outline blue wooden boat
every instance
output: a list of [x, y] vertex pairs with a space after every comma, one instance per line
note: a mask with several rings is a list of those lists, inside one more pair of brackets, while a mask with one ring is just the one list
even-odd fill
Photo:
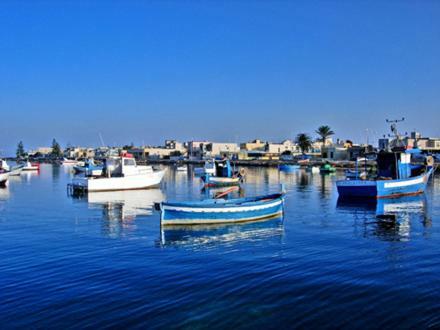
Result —
[[207, 224], [233, 223], [259, 220], [272, 217], [283, 215], [284, 195], [281, 193], [274, 194], [247, 198], [231, 199], [227, 200], [223, 199], [210, 199], [202, 201], [178, 202], [163, 202], [159, 204], [161, 212], [161, 225], [184, 225]]
[[278, 170], [289, 173], [297, 171], [301, 167], [298, 165], [284, 164], [280, 164], [278, 168], [280, 169]]
[[375, 179], [362, 180], [356, 178], [337, 181], [337, 187], [339, 195], [344, 198], [390, 198], [423, 193], [426, 189], [427, 184], [434, 171], [432, 157], [426, 157], [426, 166], [413, 166], [411, 163], [411, 155], [417, 152], [413, 150], [395, 150], [390, 152], [386, 151], [382, 151], [378, 154], [377, 163], [378, 173]]

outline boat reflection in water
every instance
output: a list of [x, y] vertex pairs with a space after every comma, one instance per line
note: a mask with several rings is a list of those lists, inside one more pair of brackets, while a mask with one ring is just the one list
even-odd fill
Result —
[[84, 200], [88, 202], [90, 208], [102, 208], [103, 214], [103, 233], [111, 237], [119, 237], [124, 231], [134, 229], [134, 220], [140, 216], [149, 216], [153, 214], [154, 203], [163, 201], [166, 197], [160, 189], [146, 189], [144, 190], [131, 190], [123, 191], [101, 192], [89, 192]]
[[161, 234], [160, 245], [164, 247], [169, 246], [196, 247], [224, 244], [233, 244], [242, 241], [257, 241], [282, 236], [284, 230], [282, 217], [274, 217], [258, 221], [243, 223], [216, 225], [194, 225], [186, 226], [182, 225], [174, 226], [161, 226]]
[[364, 232], [365, 237], [370, 233], [384, 240], [393, 241], [405, 241], [410, 239], [410, 227], [420, 223], [426, 229], [431, 227], [432, 221], [428, 211], [427, 199], [425, 195], [419, 195], [415, 196], [410, 196], [393, 199], [361, 200], [349, 200], [338, 198], [337, 207], [340, 211], [347, 211], [353, 214], [356, 220], [363, 220]]

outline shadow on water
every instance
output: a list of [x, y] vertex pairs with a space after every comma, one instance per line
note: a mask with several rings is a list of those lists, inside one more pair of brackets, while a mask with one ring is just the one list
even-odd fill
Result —
[[355, 224], [356, 230], [360, 225], [364, 238], [372, 235], [386, 241], [409, 241], [411, 232], [411, 226], [417, 223], [422, 224], [426, 235], [432, 225], [432, 220], [429, 211], [426, 195], [422, 195], [405, 197], [393, 199], [372, 199], [368, 200], [344, 199], [339, 198], [337, 202], [337, 209], [342, 212], [352, 214], [355, 220]]
[[102, 209], [102, 233], [106, 236], [115, 238], [121, 236], [125, 231], [133, 229], [134, 222], [138, 216], [149, 216], [153, 214], [154, 207], [154, 203], [161, 202], [166, 198], [161, 189], [147, 189], [145, 190], [119, 191], [105, 192], [90, 192], [83, 196], [72, 196], [76, 201], [87, 203], [89, 209]]
[[277, 237], [281, 238], [284, 232], [283, 221], [283, 217], [277, 217], [254, 222], [239, 224], [211, 225], [175, 226], [162, 226], [160, 234], [161, 236], [156, 245], [160, 247], [178, 247], [195, 248], [205, 246], [228, 245], [234, 244], [243, 241], [257, 241]]

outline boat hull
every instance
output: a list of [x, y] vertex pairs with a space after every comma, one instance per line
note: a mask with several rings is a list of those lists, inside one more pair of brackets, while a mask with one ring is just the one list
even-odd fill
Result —
[[406, 179], [394, 180], [379, 180], [375, 181], [365, 180], [346, 180], [336, 181], [339, 196], [347, 198], [369, 197], [374, 198], [393, 198], [403, 196], [421, 194], [426, 190], [426, 186], [433, 171], [432, 167], [425, 174], [415, 177]]
[[149, 188], [156, 187], [159, 185], [164, 175], [165, 171], [157, 171], [151, 173], [121, 177], [99, 178], [87, 177], [74, 179], [71, 186], [74, 191], [79, 190], [91, 192], [126, 190], [132, 190]]
[[9, 176], [9, 173], [0, 173], [0, 186], [4, 187], [5, 186], [6, 186]]
[[235, 205], [226, 204], [212, 205], [201, 205], [194, 207], [188, 205], [184, 205], [164, 203], [161, 204], [161, 225], [187, 225], [210, 224], [235, 223], [253, 221], [279, 216], [283, 214], [283, 210], [284, 200], [281, 194], [280, 197], [266, 201], [251, 203], [244, 205], [239, 204]]
[[207, 187], [213, 187], [228, 186], [239, 185], [241, 179], [237, 177], [231, 178], [217, 177], [213, 176], [205, 175], [201, 177]]

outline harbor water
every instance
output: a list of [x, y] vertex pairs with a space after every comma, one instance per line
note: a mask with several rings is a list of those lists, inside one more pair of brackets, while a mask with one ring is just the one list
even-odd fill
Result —
[[215, 191], [201, 191], [201, 180], [194, 176], [192, 167], [186, 172], [178, 172], [169, 167], [160, 189], [119, 192], [92, 193], [80, 198], [68, 196], [66, 188], [73, 176], [68, 166], [42, 165], [41, 171], [10, 178], [9, 187], [0, 189], [0, 321], [2, 328], [30, 327], [53, 328], [114, 327], [176, 328], [276, 328], [282, 326], [296, 327], [367, 328], [399, 327], [410, 328], [440, 327], [440, 177], [433, 178], [425, 195], [370, 203], [339, 201], [334, 182], [344, 173], [325, 175], [308, 173], [302, 169], [289, 173], [280, 172], [275, 168], [248, 168], [246, 181], [235, 195], [250, 196], [279, 191], [281, 183], [286, 190], [285, 213], [283, 218], [244, 224], [161, 228], [159, 214], [152, 205], [163, 200], [198, 200], [211, 196]]

